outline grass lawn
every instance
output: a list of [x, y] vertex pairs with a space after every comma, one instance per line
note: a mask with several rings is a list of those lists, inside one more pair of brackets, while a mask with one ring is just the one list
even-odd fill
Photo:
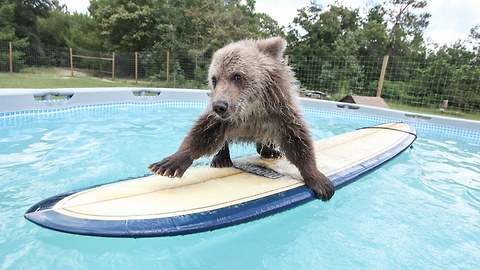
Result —
[[121, 82], [109, 82], [91, 78], [58, 78], [36, 77], [27, 77], [16, 75], [11, 76], [0, 74], [0, 88], [71, 88], [94, 87], [112, 87], [129, 86], [133, 86], [127, 83]]
[[150, 83], [140, 82], [136, 85], [135, 82], [119, 79], [111, 80], [92, 77], [86, 77], [83, 73], [76, 72], [76, 77], [71, 77], [70, 71], [56, 68], [50, 69], [29, 69], [25, 72], [9, 74], [10, 73], [0, 73], [0, 88], [77, 88], [100, 87], [148, 87]]
[[432, 108], [423, 108], [415, 107], [394, 102], [387, 101], [388, 104], [391, 109], [404, 111], [423, 114], [436, 115], [440, 116], [449, 117], [461, 118], [480, 121], [480, 113], [476, 112], [468, 113], [460, 111], [453, 110], [439, 111], [438, 109]]

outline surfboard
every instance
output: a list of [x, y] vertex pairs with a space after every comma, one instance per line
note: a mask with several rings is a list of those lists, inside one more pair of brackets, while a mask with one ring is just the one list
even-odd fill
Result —
[[[287, 210], [316, 199], [313, 192], [304, 185], [298, 169], [283, 158], [275, 159], [266, 159], [259, 156], [250, 156], [234, 160], [234, 168], [212, 168], [208, 166], [190, 167], [181, 179], [154, 175], [113, 182], [53, 196], [34, 205], [24, 214], [27, 219], [43, 227], [63, 232], [76, 234], [109, 237], [147, 237], [181, 235], [213, 230], [254, 220]], [[416, 138], [416, 130], [412, 125], [401, 123], [388, 123], [380, 125], [364, 128], [315, 142], [315, 147], [317, 166], [332, 182], [336, 190], [356, 180], [362, 175], [371, 172], [409, 147]]]

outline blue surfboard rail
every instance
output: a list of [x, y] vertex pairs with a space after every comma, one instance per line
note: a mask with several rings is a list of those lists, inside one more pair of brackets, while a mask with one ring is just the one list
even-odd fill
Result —
[[[25, 218], [36, 224], [46, 228], [62, 232], [83, 235], [107, 237], [118, 237], [133, 238], [167, 236], [182, 235], [213, 230], [239, 224], [269, 216], [301, 205], [316, 199], [314, 193], [305, 186], [303, 186], [254, 200], [214, 210], [179, 216], [148, 219], [118, 220], [102, 220], [82, 219], [63, 215], [51, 209], [57, 202], [74, 193], [100, 186], [100, 185], [57, 195], [42, 201], [34, 205], [26, 211]], [[329, 176], [330, 179], [337, 190], [355, 181], [363, 175], [370, 173], [398, 155], [411, 146], [416, 138], [416, 129], [410, 124], [410, 129], [407, 133], [411, 135], [401, 142], [383, 153], [346, 170]], [[384, 128], [374, 126], [366, 128]], [[399, 132], [406, 131], [393, 129]]]

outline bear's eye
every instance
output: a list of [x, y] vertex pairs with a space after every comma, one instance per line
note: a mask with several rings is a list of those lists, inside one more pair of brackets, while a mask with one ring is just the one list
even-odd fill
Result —
[[242, 78], [239, 74], [235, 74], [233, 77], [234, 81], [237, 82], [241, 82]]
[[211, 79], [213, 87], [215, 88], [217, 83], [217, 79], [215, 77], [211, 77], [213, 78]]

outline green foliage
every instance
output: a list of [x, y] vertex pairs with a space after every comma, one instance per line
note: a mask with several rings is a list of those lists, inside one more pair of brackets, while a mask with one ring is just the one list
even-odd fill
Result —
[[[294, 23], [306, 30], [307, 34], [302, 36], [293, 29], [289, 31], [288, 38], [292, 46], [288, 48], [288, 53], [294, 55], [307, 55], [307, 59], [296, 61], [292, 59], [292, 63], [299, 79], [306, 88], [325, 92], [334, 98], [353, 91], [357, 92], [364, 90], [364, 76], [361, 61], [357, 57], [362, 49], [368, 44], [368, 40], [360, 30], [360, 23], [358, 10], [352, 10], [342, 6], [331, 6], [329, 10], [323, 11], [318, 7], [314, 6], [310, 6], [300, 10], [297, 17], [294, 19]], [[314, 66], [321, 66], [321, 70], [316, 70], [314, 77], [309, 70]]]
[[423, 44], [423, 33], [428, 25], [428, 19], [432, 16], [428, 13], [422, 13], [419, 11], [427, 6], [427, 2], [418, 0], [390, 0], [390, 2], [394, 7], [387, 11], [388, 17], [387, 21], [392, 25], [389, 34], [389, 41], [387, 47], [387, 54], [404, 55], [408, 56], [411, 53], [421, 51]]
[[99, 30], [99, 34], [104, 42], [103, 47], [108, 50], [123, 51], [144, 51], [148, 57], [142, 57], [142, 66], [146, 74], [153, 79], [166, 79], [167, 74], [166, 59], [166, 52], [170, 51], [170, 63], [169, 70], [171, 77], [175, 82], [190, 81], [200, 83], [204, 88], [208, 64], [208, 59], [213, 52], [227, 43], [244, 38], [264, 37], [282, 32], [276, 22], [266, 14], [254, 14], [255, 1], [251, 0], [244, 2], [239, 0], [223, 1], [214, 0], [198, 1], [190, 1], [144, 0], [135, 2], [119, 0], [92, 0], [89, 10]]
[[68, 33], [65, 38], [66, 47], [71, 48], [75, 50], [80, 49], [84, 49], [94, 51], [100, 51], [104, 50], [103, 43], [99, 33], [100, 31], [97, 26], [94, 20], [89, 16], [85, 14], [74, 13], [68, 16], [69, 22], [69, 28]]
[[37, 31], [37, 19], [47, 17], [49, 11], [52, 7], [55, 1], [47, 0], [24, 0], [20, 1], [12, 0], [2, 0], [0, 3], [0, 8], [13, 4], [14, 10], [14, 15], [10, 21], [15, 29], [15, 35], [18, 39], [22, 39], [26, 38], [30, 43], [40, 43], [38, 36]]
[[12, 41], [17, 40], [15, 33], [15, 26], [13, 22], [14, 17], [15, 13], [15, 9], [16, 5], [13, 3], [6, 3], [0, 6], [0, 42], [8, 42]]
[[37, 19], [37, 29], [40, 40], [45, 44], [52, 46], [62, 47], [66, 47], [66, 41], [69, 34], [70, 24], [70, 18], [69, 14], [64, 13], [60, 7], [58, 7], [50, 11], [48, 17], [42, 18]]
[[[104, 46], [109, 50], [117, 50], [136, 51], [145, 49], [149, 45], [153, 45], [154, 35], [156, 28], [161, 27], [160, 22], [163, 16], [157, 17], [154, 11], [153, 0], [132, 1], [114, 0], [91, 0], [89, 9], [94, 21], [98, 24], [100, 31], [100, 35], [104, 40]], [[163, 1], [155, 1], [159, 3]]]
[[478, 59], [479, 55], [467, 50], [465, 46], [461, 45], [459, 42], [450, 47], [441, 47], [436, 53], [431, 55], [428, 60], [432, 63], [425, 68], [425, 76], [430, 76], [436, 80], [426, 82], [424, 86], [426, 94], [434, 93], [448, 100], [450, 105], [465, 111], [476, 111], [480, 110], [480, 98], [478, 93], [480, 78], [480, 69], [475, 60]]
[[472, 29], [469, 41], [473, 50], [468, 50], [462, 41], [450, 47], [443, 46], [436, 51], [427, 51], [423, 39], [423, 33], [427, 25], [430, 14], [421, 11], [426, 5], [426, 1], [410, 0], [391, 0], [389, 6], [376, 5], [369, 9], [366, 18], [361, 19], [358, 10], [334, 5], [325, 9], [312, 5], [299, 10], [288, 33], [290, 61], [303, 87], [312, 90], [323, 91], [333, 99], [338, 99], [349, 93], [373, 96], [376, 92], [381, 65], [381, 57], [387, 52], [390, 56], [382, 94], [385, 99], [401, 101], [412, 106], [427, 106], [438, 107], [442, 100], [449, 100], [449, 105], [464, 111], [479, 111], [479, 104], [480, 40], [479, 25]]
[[387, 50], [388, 40], [388, 36], [387, 23], [384, 18], [387, 11], [380, 5], [376, 5], [369, 10], [366, 21], [364, 21], [363, 26], [363, 35], [367, 42], [367, 46], [361, 48], [361, 55], [370, 56], [380, 56], [384, 54]]
[[[15, 16], [15, 12], [17, 5], [13, 2], [7, 2], [0, 6], [0, 43], [4, 46], [6, 52], [8, 47], [8, 42], [12, 42], [13, 46], [12, 51], [12, 64], [14, 68], [14, 71], [18, 71], [22, 69], [25, 65], [25, 53], [20, 50], [28, 45], [27, 38], [18, 38], [16, 35], [15, 25], [14, 20]], [[0, 65], [0, 71], [9, 71], [9, 68], [7, 64], [10, 61], [8, 53], [0, 54], [0, 62], [3, 65]]]

